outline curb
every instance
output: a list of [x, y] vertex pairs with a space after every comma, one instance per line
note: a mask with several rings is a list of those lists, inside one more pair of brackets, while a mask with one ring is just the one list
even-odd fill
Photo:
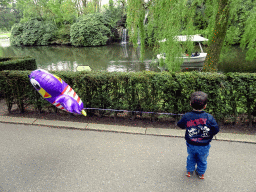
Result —
[[[185, 134], [185, 130], [179, 129], [173, 129], [153, 128], [149, 128], [133, 127], [113, 125], [99, 124], [87, 123], [73, 122], [65, 121], [45, 120], [33, 118], [22, 118], [18, 117], [0, 116], [0, 122], [3, 123], [25, 124], [32, 125], [47, 126], [59, 128], [73, 129], [86, 130], [98, 131], [111, 132], [125, 133], [136, 134], [150, 135], [159, 136], [176, 137], [180, 137], [184, 138]], [[224, 141], [250, 143], [256, 144], [256, 135], [239, 134], [225, 133], [218, 133], [212, 140]]]

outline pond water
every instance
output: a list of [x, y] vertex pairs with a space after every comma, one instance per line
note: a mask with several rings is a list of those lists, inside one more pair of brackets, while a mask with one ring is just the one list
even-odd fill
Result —
[[47, 46], [25, 47], [20, 47], [4, 45], [0, 43], [0, 57], [21, 56], [30, 56], [36, 59], [37, 67], [43, 69], [57, 71], [76, 71], [77, 66], [88, 66], [94, 71], [107, 71], [111, 72], [116, 71], [128, 72], [147, 71], [161, 71], [155, 66], [151, 65], [152, 59], [154, 55], [152, 48], [146, 48], [145, 60], [142, 63], [139, 59], [140, 57], [139, 48], [135, 51], [133, 47], [127, 44], [122, 45], [120, 44], [115, 44], [106, 46], [96, 47], [83, 47], [61, 46]]
[[[62, 46], [46, 46], [22, 47], [10, 46], [10, 43], [8, 39], [0, 39], [0, 57], [21, 56], [30, 56], [36, 59], [37, 67], [43, 69], [57, 71], [76, 71], [78, 66], [89, 66], [94, 71], [107, 71], [112, 72], [116, 71], [125, 72], [152, 71], [160, 72], [161, 71], [155, 64], [156, 53], [154, 53], [152, 48], [147, 47], [145, 53], [145, 59], [142, 63], [139, 59], [140, 57], [139, 47], [135, 51], [132, 46], [128, 44], [116, 44], [98, 47], [84, 47]], [[249, 62], [245, 60], [246, 52], [241, 50], [238, 46], [234, 46], [224, 53], [221, 56], [219, 68], [219, 72], [256, 72], [256, 61]]]

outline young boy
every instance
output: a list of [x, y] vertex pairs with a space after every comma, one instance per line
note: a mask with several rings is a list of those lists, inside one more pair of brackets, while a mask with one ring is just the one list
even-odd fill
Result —
[[[210, 143], [214, 135], [215, 135], [219, 132], [219, 128], [217, 123], [213, 116], [203, 111], [207, 105], [207, 99], [208, 95], [203, 92], [200, 91], [192, 93], [191, 98], [190, 104], [194, 110], [185, 114], [182, 118], [177, 124], [181, 129], [186, 129], [185, 137], [187, 146], [188, 157], [187, 158], [187, 167], [186, 165], [187, 172], [186, 176], [190, 177], [194, 170], [200, 179], [204, 179], [204, 174], [206, 170], [207, 166], [207, 158], [209, 154], [209, 150], [211, 146]], [[197, 163], [197, 168], [195, 171], [195, 166]]]

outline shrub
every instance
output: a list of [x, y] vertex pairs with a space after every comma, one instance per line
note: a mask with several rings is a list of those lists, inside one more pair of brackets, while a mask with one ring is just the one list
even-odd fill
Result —
[[71, 25], [69, 24], [65, 25], [64, 24], [61, 28], [60, 27], [56, 33], [56, 43], [61, 44], [66, 44], [70, 43], [70, 31]]
[[27, 46], [38, 45], [48, 45], [54, 37], [55, 35], [56, 27], [53, 23], [49, 22], [39, 21], [35, 19], [31, 20], [30, 20], [23, 24], [20, 23], [13, 26], [11, 32], [11, 36], [10, 40], [12, 45], [20, 46], [23, 45]]
[[242, 49], [237, 46], [235, 46], [228, 48], [224, 49], [223, 53], [221, 54], [220, 61], [218, 66], [218, 70], [224, 73], [232, 72], [255, 73], [256, 71], [256, 60], [250, 61], [246, 61], [246, 54], [247, 50], [243, 51]]
[[70, 32], [71, 37], [71, 41], [72, 45], [77, 46], [97, 46], [106, 45], [107, 41], [111, 35], [111, 32], [109, 23], [107, 19], [108, 18], [103, 17], [103, 14], [99, 13], [95, 13], [93, 14], [89, 14], [81, 18], [79, 18], [77, 22], [71, 26], [71, 34]]
[[22, 41], [23, 25], [20, 23], [16, 23], [18, 24], [14, 24], [11, 30], [11, 32], [10, 41], [12, 45], [16, 45], [18, 46], [22, 45]]
[[35, 59], [28, 56], [24, 57], [0, 57], [0, 71], [5, 70], [33, 70], [37, 69], [36, 61]]
[[[218, 121], [222, 121], [229, 116], [235, 118], [240, 114], [247, 114], [250, 127], [253, 121], [251, 114], [255, 110], [256, 104], [256, 74], [252, 73], [230, 73], [226, 74], [210, 73], [187, 72], [183, 73], [172, 73], [164, 72], [160, 73], [150, 72], [126, 73], [114, 72], [115, 73], [103, 72], [54, 72], [57, 76], [61, 78], [75, 90], [82, 100], [85, 108], [93, 108], [118, 109], [134, 111], [163, 112], [179, 114], [192, 110], [189, 104], [191, 92], [202, 90], [208, 94], [208, 102], [206, 110], [213, 115]], [[0, 92], [4, 93], [5, 99], [10, 112], [13, 104], [18, 104], [20, 111], [24, 111], [25, 105], [33, 104], [37, 110], [47, 107], [48, 103], [37, 93], [29, 81], [28, 76], [32, 71], [15, 71], [0, 71]]]

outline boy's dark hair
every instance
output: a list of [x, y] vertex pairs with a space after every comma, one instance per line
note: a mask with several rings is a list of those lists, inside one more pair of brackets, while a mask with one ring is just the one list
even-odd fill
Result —
[[207, 101], [208, 95], [205, 93], [201, 91], [196, 92], [192, 93], [191, 98], [191, 104], [192, 108], [198, 110], [202, 110], [207, 103]]

